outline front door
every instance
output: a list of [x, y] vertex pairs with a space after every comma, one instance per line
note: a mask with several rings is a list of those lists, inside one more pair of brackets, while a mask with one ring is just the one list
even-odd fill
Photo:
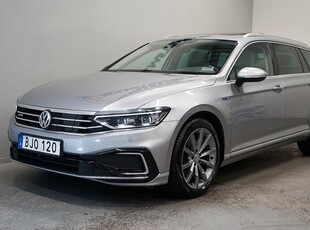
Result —
[[[232, 156], [242, 154], [242, 150], [262, 144], [269, 141], [276, 140], [282, 137], [283, 124], [284, 118], [284, 95], [282, 77], [274, 75], [274, 70], [271, 58], [269, 46], [265, 43], [255, 43], [246, 47], [235, 64], [228, 78], [228, 89], [231, 96], [229, 101], [231, 110], [230, 118], [231, 120], [231, 150]], [[268, 75], [264, 81], [260, 82], [255, 82], [245, 83], [239, 88], [234, 82], [238, 71], [245, 67], [253, 67], [260, 68], [266, 71]]]

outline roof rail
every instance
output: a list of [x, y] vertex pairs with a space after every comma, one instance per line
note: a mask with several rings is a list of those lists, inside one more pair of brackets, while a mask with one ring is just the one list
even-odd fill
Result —
[[176, 37], [179, 37], [179, 35], [167, 35], [169, 36], [165, 36], [164, 39]]
[[243, 37], [255, 37], [260, 36], [265, 34], [261, 33], [246, 33], [248, 34], [244, 34]]
[[169, 35], [164, 37], [163, 39], [171, 38], [186, 37], [194, 38], [205, 37], [217, 36], [224, 35], [245, 35], [245, 33], [239, 32], [241, 33], [236, 32], [238, 33], [214, 33], [198, 34], [194, 34], [178, 35]]
[[284, 38], [279, 36], [271, 35], [266, 35], [262, 33], [247, 33], [249, 34], [245, 34], [243, 37], [247, 38], [248, 37], [258, 37], [262, 36], [268, 38], [278, 39], [279, 41], [282, 40], [282, 42], [290, 42], [296, 45], [300, 46], [309, 47], [308, 44], [298, 41], [294, 40], [295, 39]]

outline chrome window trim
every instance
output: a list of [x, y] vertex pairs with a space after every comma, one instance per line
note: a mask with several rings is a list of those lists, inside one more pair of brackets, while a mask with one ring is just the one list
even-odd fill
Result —
[[[301, 49], [305, 50], [310, 52], [310, 48], [305, 47], [303, 46], [299, 46], [297, 45], [284, 42], [268, 40], [255, 40], [248, 43], [240, 50], [238, 54], [234, 59], [234, 61], [229, 68], [228, 72], [227, 70], [227, 75], [225, 79], [226, 82], [235, 82], [235, 80], [228, 80], [228, 78], [233, 68], [233, 67], [238, 60], [240, 56], [247, 47], [253, 44], [260, 43], [274, 44], [281, 45], [289, 46], [294, 48]], [[278, 75], [271, 75], [269, 76], [266, 77], [276, 76], [280, 76]], [[300, 72], [299, 74], [301, 74]]]

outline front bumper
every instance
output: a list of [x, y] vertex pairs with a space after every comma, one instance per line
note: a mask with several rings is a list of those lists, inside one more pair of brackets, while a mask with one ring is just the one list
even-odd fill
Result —
[[[171, 138], [177, 124], [175, 121], [162, 123], [158, 126], [150, 128], [131, 130], [115, 131], [97, 134], [77, 135], [58, 133], [47, 130], [41, 130], [20, 126], [15, 124], [14, 118], [11, 118], [8, 132], [9, 138], [12, 142], [11, 151], [11, 159], [20, 163], [37, 168], [49, 171], [98, 181], [116, 185], [137, 186], [154, 186], [164, 184], [168, 182], [171, 154], [169, 150], [170, 146]], [[28, 134], [35, 136], [63, 140], [63, 154], [59, 157], [51, 156], [31, 151], [23, 150], [17, 148], [18, 133]]]

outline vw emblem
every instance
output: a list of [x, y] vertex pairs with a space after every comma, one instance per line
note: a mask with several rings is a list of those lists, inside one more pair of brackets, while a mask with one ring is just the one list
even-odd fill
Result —
[[39, 122], [40, 126], [44, 129], [47, 129], [50, 125], [52, 117], [50, 112], [48, 111], [44, 111], [40, 114], [39, 118]]

